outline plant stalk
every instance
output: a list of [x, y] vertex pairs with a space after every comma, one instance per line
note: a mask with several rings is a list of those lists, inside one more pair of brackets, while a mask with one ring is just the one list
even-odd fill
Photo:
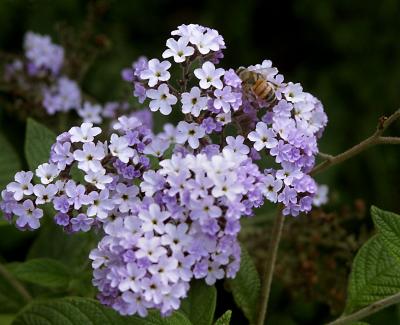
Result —
[[400, 303], [400, 292], [398, 293], [373, 303], [366, 307], [350, 315], [342, 316], [336, 320], [332, 322], [326, 325], [342, 325], [349, 324], [373, 314], [385, 308], [395, 304]]
[[275, 267], [276, 258], [282, 233], [284, 222], [285, 217], [282, 213], [282, 207], [279, 207], [277, 215], [275, 219], [271, 235], [267, 258], [262, 278], [261, 289], [260, 294], [259, 309], [256, 324], [259, 325], [263, 325], [266, 317], [270, 293], [272, 280]]
[[24, 286], [14, 277], [2, 263], [0, 263], [0, 275], [10, 283], [26, 302], [28, 302], [32, 300], [32, 298], [30, 294]]

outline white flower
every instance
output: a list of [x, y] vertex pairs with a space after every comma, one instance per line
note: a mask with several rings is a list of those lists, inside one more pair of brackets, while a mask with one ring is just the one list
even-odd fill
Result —
[[95, 145], [92, 141], [89, 143], [84, 143], [82, 150], [78, 150], [74, 151], [73, 155], [76, 161], [78, 161], [78, 168], [86, 172], [90, 170], [94, 172], [98, 172], [103, 170], [102, 166], [101, 161], [105, 156], [105, 150], [104, 145], [100, 142]]
[[94, 105], [89, 102], [85, 102], [82, 108], [78, 109], [78, 115], [82, 118], [84, 122], [88, 122], [92, 123], [99, 124], [102, 122], [101, 111], [102, 113], [102, 107], [99, 105]]
[[301, 179], [304, 175], [295, 165], [288, 162], [282, 162], [282, 165], [283, 169], [278, 170], [276, 173], [276, 178], [279, 179], [283, 180], [283, 181], [287, 186], [292, 185], [292, 184], [295, 179]]
[[87, 215], [90, 216], [95, 216], [101, 219], [106, 219], [108, 216], [110, 211], [114, 210], [114, 205], [111, 199], [109, 199], [109, 193], [108, 189], [104, 189], [99, 193], [95, 191], [91, 192], [89, 195], [93, 201], [93, 204], [88, 207], [87, 211]]
[[45, 186], [41, 184], [37, 184], [36, 186], [35, 184], [33, 191], [36, 197], [36, 199], [35, 203], [38, 205], [42, 204], [49, 203], [56, 194], [57, 194], [58, 190], [57, 186], [53, 184], [49, 184], [48, 186]]
[[249, 133], [248, 138], [250, 140], [254, 142], [254, 148], [258, 151], [263, 150], [261, 149], [266, 148], [270, 149], [273, 148], [278, 144], [278, 140], [275, 138], [276, 136], [275, 132], [271, 129], [263, 122], [258, 122], [256, 126], [256, 130]]
[[215, 178], [215, 186], [212, 190], [212, 195], [217, 198], [219, 197], [226, 196], [228, 200], [233, 201], [235, 201], [237, 195], [242, 193], [244, 189], [242, 184], [235, 179], [235, 177], [222, 177], [220, 178]]
[[101, 129], [98, 127], [93, 127], [93, 123], [84, 123], [79, 127], [72, 127], [69, 131], [70, 136], [71, 134], [71, 142], [91, 142], [93, 141], [95, 136], [99, 135], [101, 133]]
[[218, 89], [222, 89], [223, 88], [223, 84], [221, 80], [220, 79], [224, 74], [224, 69], [220, 68], [216, 69], [213, 63], [212, 63], [208, 61], [202, 65], [202, 68], [195, 69], [194, 72], [195, 76], [200, 80], [200, 87], [203, 89], [207, 89], [211, 86], [213, 86]]
[[159, 81], [166, 81], [170, 79], [170, 74], [167, 70], [171, 67], [171, 63], [168, 61], [163, 61], [161, 62], [157, 59], [151, 59], [148, 63], [148, 69], [141, 72], [140, 77], [142, 79], [149, 79], [148, 84], [150, 87], [154, 87]]
[[281, 180], [277, 179], [271, 175], [267, 175], [264, 182], [265, 184], [265, 188], [263, 189], [264, 193], [264, 196], [270, 201], [274, 203], [276, 203], [278, 198], [278, 193], [281, 189], [283, 184]]
[[130, 158], [132, 158], [135, 154], [135, 150], [129, 147], [129, 143], [127, 139], [124, 137], [120, 137], [116, 134], [112, 134], [111, 137], [110, 142], [109, 149], [112, 155], [118, 157], [122, 162], [127, 163], [128, 163]]
[[162, 57], [165, 58], [173, 57], [175, 62], [178, 63], [184, 62], [187, 56], [191, 56], [194, 52], [194, 48], [190, 46], [188, 46], [188, 39], [183, 37], [180, 37], [177, 42], [175, 39], [171, 38], [167, 40], [166, 44], [168, 48], [168, 49], [163, 52]]
[[295, 84], [291, 82], [289, 82], [286, 87], [282, 90], [282, 93], [285, 94], [286, 100], [290, 102], [296, 103], [297, 102], [304, 101], [306, 97], [306, 93], [303, 92], [303, 90], [302, 86], [298, 83]]
[[170, 145], [168, 141], [163, 140], [159, 138], [154, 138], [151, 143], [146, 146], [143, 151], [143, 153], [157, 157], [162, 157], [162, 156], [167, 149], [168, 149]]
[[181, 103], [182, 101], [182, 112], [186, 114], [190, 112], [193, 116], [198, 117], [201, 111], [207, 109], [207, 104], [208, 98], [206, 97], [201, 97], [201, 92], [200, 88], [196, 87], [193, 87], [190, 92], [191, 93], [186, 92], [182, 94]]
[[138, 215], [139, 219], [143, 221], [142, 228], [143, 232], [152, 232], [150, 233], [156, 232], [159, 234], [164, 234], [164, 221], [172, 215], [167, 211], [161, 211], [160, 206], [154, 203], [149, 206], [148, 210], [141, 210]]
[[231, 123], [232, 119], [231, 114], [231, 112], [227, 112], [229, 113], [220, 113], [216, 115], [215, 119], [223, 125], [225, 125]]
[[137, 118], [133, 116], [128, 117], [126, 116], [122, 116], [118, 118], [118, 122], [116, 122], [113, 126], [113, 127], [115, 130], [119, 130], [125, 132], [135, 129], [143, 124], [142, 123], [138, 118]]
[[177, 143], [182, 144], [186, 142], [188, 142], [191, 148], [195, 149], [199, 147], [199, 139], [203, 138], [205, 135], [205, 131], [199, 124], [195, 123], [188, 123], [184, 121], [182, 121], [178, 124], [177, 128], [177, 132], [176, 139]]
[[92, 184], [97, 188], [101, 190], [105, 189], [105, 185], [111, 183], [113, 180], [111, 176], [107, 175], [105, 175], [105, 169], [102, 170], [98, 172], [94, 172], [90, 170], [86, 172], [86, 174], [84, 177], [85, 181]]
[[39, 165], [35, 172], [37, 177], [39, 177], [42, 184], [48, 184], [52, 182], [59, 174], [60, 171], [57, 167], [57, 165], [48, 163], [44, 163], [44, 164]]
[[25, 195], [31, 195], [33, 192], [33, 186], [31, 182], [33, 177], [33, 173], [29, 171], [27, 172], [22, 171], [15, 174], [15, 182], [11, 182], [11, 183], [7, 185], [7, 191], [13, 193], [13, 196], [15, 200], [20, 201], [23, 197]]
[[239, 135], [236, 138], [232, 136], [230, 136], [226, 137], [226, 141], [227, 145], [226, 148], [230, 148], [233, 152], [238, 153], [243, 155], [247, 155], [250, 151], [249, 147], [248, 146], [244, 144], [245, 139], [243, 136]]
[[190, 39], [193, 34], [196, 30], [200, 30], [203, 31], [204, 29], [205, 28], [196, 24], [191, 24], [187, 25], [183, 24], [179, 26], [178, 25], [178, 29], [171, 32], [171, 35], [185, 37]]
[[319, 207], [327, 203], [328, 201], [328, 197], [329, 189], [327, 185], [318, 185], [317, 191], [313, 199], [313, 204], [314, 206]]
[[171, 145], [172, 144], [176, 142], [176, 130], [175, 126], [169, 123], [168, 123], [164, 125], [163, 130], [165, 130], [161, 133], [157, 135], [160, 139], [168, 141]]
[[150, 89], [146, 91], [146, 96], [151, 99], [149, 106], [150, 110], [154, 112], [160, 110], [161, 114], [165, 115], [169, 115], [172, 110], [172, 105], [177, 104], [177, 98], [173, 95], [169, 93], [169, 88], [167, 84], [162, 84], [156, 89]]
[[139, 192], [139, 188], [136, 185], [128, 186], [122, 183], [120, 183], [116, 186], [116, 190], [113, 199], [113, 203], [118, 207], [119, 211], [124, 213], [134, 208], [137, 203], [137, 196]]
[[190, 42], [196, 46], [201, 54], [207, 54], [211, 51], [217, 51], [221, 48], [219, 43], [220, 40], [218, 32], [214, 30], [209, 29], [204, 33], [200, 30], [198, 29], [193, 31], [190, 38]]

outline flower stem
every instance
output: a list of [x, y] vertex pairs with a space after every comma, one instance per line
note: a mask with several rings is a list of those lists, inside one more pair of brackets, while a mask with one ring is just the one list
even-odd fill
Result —
[[22, 284], [14, 277], [2, 263], [0, 263], [0, 274], [4, 279], [8, 281], [21, 296], [26, 302], [28, 302], [32, 300], [32, 298], [30, 294]]
[[398, 119], [400, 118], [400, 110], [396, 110], [389, 118], [384, 117], [380, 118], [375, 132], [369, 137], [362, 141], [358, 144], [340, 154], [333, 156], [324, 154], [320, 155], [324, 158], [324, 161], [314, 167], [310, 174], [315, 175], [335, 165], [345, 161], [357, 155], [367, 149], [373, 146], [381, 144], [400, 144], [400, 137], [386, 137], [382, 135], [389, 126]]
[[366, 307], [350, 315], [342, 316], [336, 320], [326, 325], [342, 325], [352, 323], [358, 320], [362, 319], [379, 311], [380, 310], [400, 302], [400, 293], [398, 293], [373, 303]]
[[262, 280], [259, 305], [259, 308], [256, 325], [263, 325], [266, 317], [267, 310], [271, 287], [272, 280], [275, 267], [275, 264], [280, 241], [285, 218], [282, 213], [282, 207], [279, 207], [277, 215], [275, 219], [271, 235], [267, 258], [264, 271], [262, 276]]

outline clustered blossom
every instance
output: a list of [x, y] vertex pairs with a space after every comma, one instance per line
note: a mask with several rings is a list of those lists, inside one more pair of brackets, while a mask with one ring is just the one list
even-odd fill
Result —
[[47, 114], [53, 115], [59, 112], [64, 112], [75, 111], [82, 121], [100, 124], [106, 119], [115, 120], [130, 108], [128, 102], [109, 102], [102, 105], [83, 100], [83, 94], [77, 82], [71, 79], [63, 73], [64, 61], [64, 50], [62, 46], [54, 44], [49, 35], [42, 35], [31, 32], [27, 32], [24, 38], [24, 56], [4, 65], [4, 79], [13, 86], [19, 87], [21, 91], [41, 103]]
[[60, 46], [52, 43], [50, 36], [43, 36], [32, 32], [28, 32], [25, 36], [24, 41], [24, 45], [25, 55], [28, 60], [28, 70], [29, 74], [33, 75], [37, 75], [48, 71], [55, 75], [59, 73], [63, 64], [64, 58], [64, 49]]
[[[197, 25], [180, 25], [166, 42], [167, 48], [162, 55], [163, 60], [141, 58], [122, 72], [123, 79], [133, 84], [133, 94], [142, 103], [148, 104], [150, 111], [168, 115], [175, 109], [185, 117], [176, 125], [165, 124], [162, 132], [156, 135], [151, 130], [151, 113], [147, 109], [128, 116], [122, 116], [112, 125], [114, 132], [105, 142], [97, 140], [102, 130], [95, 126], [101, 113], [98, 106], [86, 102], [78, 112], [86, 122], [60, 135], [52, 148], [49, 162], [39, 166], [34, 173], [41, 183], [33, 184], [33, 172], [20, 172], [1, 194], [0, 208], [7, 219], [21, 229], [38, 229], [43, 214], [42, 205], [51, 203], [55, 211], [54, 221], [68, 232], [87, 231], [93, 228], [102, 229], [104, 236], [90, 255], [93, 268], [93, 284], [98, 288], [100, 301], [125, 315], [138, 314], [145, 317], [149, 308], [157, 308], [164, 316], [179, 308], [181, 300], [187, 296], [191, 279], [203, 279], [210, 286], [220, 279], [235, 277], [240, 265], [240, 247], [238, 240], [241, 217], [254, 216], [254, 210], [268, 201], [282, 205], [284, 214], [296, 216], [326, 202], [327, 187], [317, 185], [309, 173], [313, 167], [318, 150], [317, 139], [321, 136], [327, 121], [322, 105], [315, 97], [303, 91], [300, 84], [286, 83], [269, 60], [246, 69], [262, 75], [275, 92], [272, 102], [259, 98], [240, 78], [234, 69], [225, 70], [216, 66], [220, 61], [225, 44], [217, 31]], [[175, 82], [170, 70], [172, 64], [180, 64], [184, 78]], [[264, 171], [255, 162], [268, 156], [274, 161]], [[115, 116], [118, 103], [110, 103], [106, 111], [109, 116]], [[224, 135], [228, 126], [238, 132], [232, 136]]]
[[66, 112], [71, 110], [75, 110], [79, 108], [81, 104], [81, 92], [79, 87], [76, 82], [71, 80], [66, 77], [60, 77], [52, 86], [44, 88], [43, 95], [43, 105], [46, 110], [48, 114], [52, 115], [58, 112]]
[[100, 289], [100, 300], [123, 314], [137, 313], [146, 317], [148, 308], [157, 308], [165, 315], [180, 307], [180, 300], [187, 295], [190, 279], [204, 279], [207, 284], [212, 285], [219, 279], [235, 276], [240, 264], [240, 247], [237, 240], [241, 215], [250, 215], [253, 208], [263, 203], [263, 182], [265, 177], [243, 152], [250, 151], [243, 143], [240, 151], [233, 138], [233, 146], [228, 145], [221, 152], [218, 148], [214, 154], [173, 154], [171, 158], [160, 161], [161, 168], [157, 171], [151, 170], [145, 172], [140, 187], [140, 198], [125, 214], [121, 214], [105, 226], [106, 235], [89, 257], [93, 260], [94, 274], [94, 284]]

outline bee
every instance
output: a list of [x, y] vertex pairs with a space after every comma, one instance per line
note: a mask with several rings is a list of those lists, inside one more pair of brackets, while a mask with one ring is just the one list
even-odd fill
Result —
[[275, 90], [274, 86], [271, 82], [267, 81], [263, 74], [259, 72], [255, 71], [251, 71], [241, 66], [236, 72], [241, 80], [243, 84], [243, 88], [247, 91], [251, 91], [258, 99], [265, 100], [268, 106], [272, 105], [276, 101]]

